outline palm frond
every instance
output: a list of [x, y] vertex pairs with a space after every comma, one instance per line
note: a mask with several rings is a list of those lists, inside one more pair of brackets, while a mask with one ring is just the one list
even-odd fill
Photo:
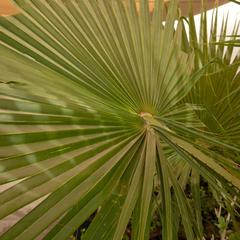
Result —
[[[95, 215], [83, 238], [87, 239], [121, 239], [131, 218], [132, 238], [138, 240], [149, 239], [149, 233], [156, 200], [161, 218], [163, 239], [175, 240], [180, 225], [183, 225], [187, 240], [203, 238], [200, 211], [193, 211], [184, 191], [188, 181], [192, 181], [192, 189], [196, 208], [200, 208], [198, 185], [201, 175], [230, 203], [233, 196], [239, 196], [240, 183], [238, 159], [240, 148], [239, 136], [240, 130], [238, 111], [240, 106], [239, 89], [239, 55], [231, 62], [232, 46], [228, 47], [225, 55], [222, 46], [212, 46], [207, 35], [206, 13], [202, 14], [201, 32], [198, 41], [193, 15], [189, 17], [189, 37], [175, 0], [171, 1], [165, 23], [163, 23], [164, 0], [156, 0], [153, 15], [149, 13], [148, 0], [141, 0], [139, 13], [133, 0], [90, 1], [86, 0], [53, 0], [49, 1], [29, 0], [13, 0], [21, 10], [21, 14], [5, 18], [0, 16], [0, 159], [0, 185], [13, 183], [12, 187], [0, 193], [0, 220], [38, 200], [42, 201], [12, 227], [1, 235], [0, 239], [35, 239], [41, 235], [43, 239], [67, 239], [90, 216]], [[211, 40], [216, 36], [216, 16], [212, 27]], [[160, 190], [156, 197], [153, 193], [156, 185]], [[222, 28], [222, 36], [226, 30], [226, 21]]]

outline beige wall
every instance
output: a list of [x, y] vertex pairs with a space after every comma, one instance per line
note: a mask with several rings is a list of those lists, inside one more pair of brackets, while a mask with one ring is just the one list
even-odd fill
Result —
[[17, 13], [18, 11], [14, 5], [12, 4], [10, 0], [0, 0], [0, 15], [9, 15]]

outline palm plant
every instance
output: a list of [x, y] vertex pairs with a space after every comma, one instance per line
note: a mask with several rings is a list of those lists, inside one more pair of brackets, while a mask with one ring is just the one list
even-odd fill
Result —
[[[147, 0], [142, 0], [138, 11], [134, 0], [100, 0], [96, 1], [80, 0], [62, 0], [40, 1], [13, 0], [21, 10], [21, 14], [6, 18], [0, 17], [0, 104], [0, 130], [0, 184], [14, 183], [12, 187], [2, 192], [0, 196], [0, 219], [4, 218], [34, 201], [42, 201], [34, 209], [2, 235], [0, 239], [47, 239], [66, 239], [94, 212], [95, 216], [82, 239], [121, 240], [131, 218], [131, 238], [137, 240], [148, 239], [153, 212], [158, 211], [162, 227], [161, 239], [178, 239], [178, 229], [182, 224], [187, 240], [202, 239], [204, 232], [201, 221], [201, 201], [199, 192], [200, 176], [230, 205], [234, 197], [236, 208], [239, 203], [240, 175], [239, 171], [240, 135], [240, 94], [239, 55], [232, 61], [232, 45], [225, 52], [223, 47], [212, 44], [217, 32], [217, 13], [213, 19], [210, 40], [207, 36], [206, 13], [202, 13], [201, 30], [198, 38], [194, 18], [190, 12], [187, 25], [178, 10], [177, 1], [172, 0], [164, 20], [164, 1], [155, 0], [154, 12], [150, 14]], [[194, 208], [189, 204], [189, 199], [184, 190], [190, 181]], [[223, 39], [226, 29], [226, 21], [222, 28]]]

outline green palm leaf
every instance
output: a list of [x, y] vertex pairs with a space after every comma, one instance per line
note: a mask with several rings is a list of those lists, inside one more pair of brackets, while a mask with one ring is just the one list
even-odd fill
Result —
[[[177, 1], [171, 1], [164, 24], [164, 1], [156, 0], [153, 15], [149, 13], [148, 0], [142, 0], [138, 11], [134, 0], [89, 1], [85, 0], [53, 0], [49, 1], [29, 0], [13, 0], [21, 10], [21, 14], [6, 18], [0, 18], [0, 156], [0, 184], [4, 187], [11, 182], [13, 186], [0, 194], [0, 220], [38, 200], [42, 201], [0, 237], [0, 239], [68, 239], [78, 227], [93, 214], [93, 220], [82, 239], [121, 239], [131, 218], [132, 239], [141, 240], [149, 239], [150, 226], [156, 206], [161, 219], [163, 239], [176, 240], [178, 229], [182, 223], [188, 240], [201, 239], [203, 235], [201, 221], [199, 191], [199, 176], [204, 177], [218, 193], [223, 195], [228, 202], [232, 197], [239, 194], [240, 185], [239, 166], [240, 143], [239, 138], [240, 129], [238, 112], [240, 104], [239, 91], [239, 57], [230, 62], [232, 48], [228, 47], [226, 56], [221, 46], [215, 47], [208, 42], [206, 20], [203, 13], [200, 41], [197, 40], [193, 15], [189, 17], [189, 38], [186, 33], [187, 29], [178, 11]], [[192, 183], [192, 189], [197, 208], [194, 212], [184, 191], [189, 178]], [[227, 70], [228, 80], [221, 82], [219, 74]], [[216, 22], [213, 22], [211, 39], [214, 38]], [[156, 197], [153, 193], [157, 186], [160, 190]], [[212, 96], [208, 101], [204, 98], [208, 93]], [[221, 149], [225, 154], [214, 150]], [[175, 20], [179, 20], [176, 29]], [[224, 23], [222, 33], [226, 30]]]

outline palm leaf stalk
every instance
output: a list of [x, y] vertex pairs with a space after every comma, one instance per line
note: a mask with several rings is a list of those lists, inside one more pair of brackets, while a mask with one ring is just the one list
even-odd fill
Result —
[[[67, 239], [92, 214], [97, 213], [82, 239], [121, 240], [131, 218], [132, 239], [140, 240], [149, 239], [150, 226], [154, 209], [158, 209], [162, 227], [162, 238], [171, 240], [178, 239], [178, 229], [182, 223], [187, 240], [202, 239], [203, 233], [200, 210], [199, 187], [200, 175], [227, 201], [231, 202], [234, 196], [239, 196], [240, 183], [239, 168], [239, 158], [240, 148], [239, 134], [240, 130], [238, 111], [239, 107], [239, 75], [236, 70], [240, 59], [230, 62], [232, 48], [228, 46], [228, 54], [224, 55], [222, 47], [213, 47], [206, 42], [206, 20], [202, 16], [202, 29], [199, 42], [196, 37], [196, 29], [193, 16], [189, 17], [189, 38], [178, 8], [177, 1], [172, 0], [164, 23], [164, 1], [156, 0], [153, 15], [149, 13], [148, 0], [141, 0], [139, 13], [133, 0], [88, 1], [84, 0], [53, 0], [49, 1], [29, 0], [13, 0], [21, 10], [21, 14], [0, 19], [0, 101], [1, 105], [0, 126], [0, 184], [16, 183], [0, 195], [0, 218], [3, 219], [39, 199], [41, 203], [3, 234], [0, 239], [48, 239]], [[192, 209], [184, 190], [190, 178], [196, 211]], [[230, 71], [229, 77], [222, 82], [218, 80], [220, 72]], [[204, 96], [213, 90], [218, 93], [205, 102]], [[222, 120], [221, 127], [215, 127], [214, 119], [218, 123]], [[153, 193], [156, 188], [160, 189], [156, 197]], [[175, 20], [179, 20], [176, 29]]]
[[237, 0], [231, 0], [229, 1], [233, 2], [237, 4], [240, 4], [240, 2]]

